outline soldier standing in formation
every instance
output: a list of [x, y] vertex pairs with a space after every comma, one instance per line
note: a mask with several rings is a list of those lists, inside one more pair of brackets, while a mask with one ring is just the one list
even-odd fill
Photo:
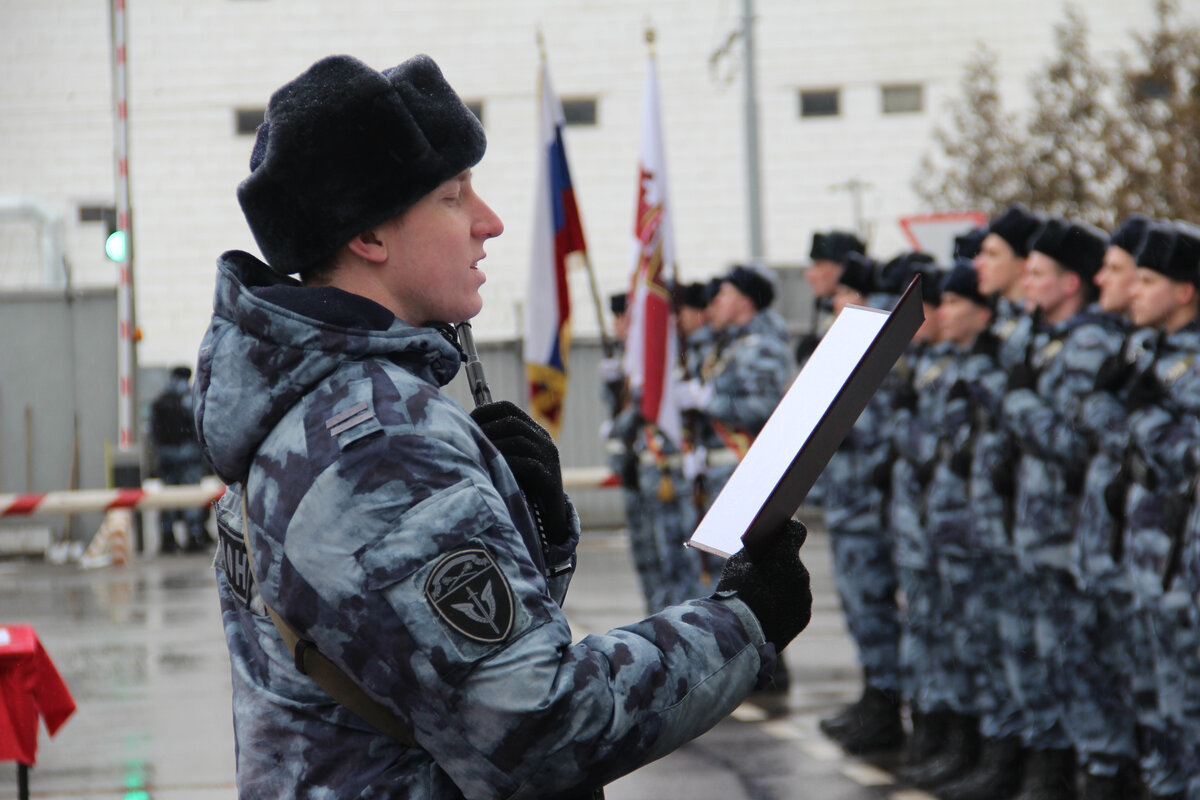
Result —
[[[914, 346], [895, 371], [887, 389], [893, 437], [899, 444], [926, 420], [933, 445], [892, 448], [887, 515], [906, 610], [901, 619], [902, 687], [914, 721], [903, 777], [948, 800], [1041, 800], [1200, 797], [1200, 490], [1200, 326], [1197, 295], [1200, 278], [1200, 231], [1186, 224], [1131, 217], [1108, 237], [1086, 225], [1013, 206], [987, 223], [972, 267], [961, 261], [944, 276], [940, 334], [951, 360], [938, 363], [939, 346]], [[827, 520], [837, 521], [837, 507], [826, 505]]]

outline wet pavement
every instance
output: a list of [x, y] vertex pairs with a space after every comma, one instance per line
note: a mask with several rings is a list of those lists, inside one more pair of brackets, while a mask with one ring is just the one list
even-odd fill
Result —
[[[89, 570], [37, 561], [0, 561], [0, 623], [31, 623], [76, 699], [79, 708], [53, 739], [41, 727], [37, 765], [30, 772], [30, 797], [51, 800], [232, 800], [236, 798], [228, 658], [222, 634], [210, 555], [140, 557], [130, 565]], [[770, 711], [748, 702], [710, 732], [663, 759], [606, 787], [608, 800], [742, 800], [919, 800], [930, 796], [894, 785], [886, 760], [872, 762], [846, 757], [817, 731], [817, 720], [858, 695], [859, 674], [831, 584], [828, 537], [815, 525], [803, 554], [813, 576], [814, 611], [812, 624], [785, 652], [793, 683], [786, 699]], [[642, 603], [628, 555], [628, 543], [623, 531], [588, 530], [580, 546], [580, 565], [564, 608], [578, 637], [626, 624], [642, 616]], [[12, 762], [0, 764], [0, 799], [17, 796], [17, 768]]]

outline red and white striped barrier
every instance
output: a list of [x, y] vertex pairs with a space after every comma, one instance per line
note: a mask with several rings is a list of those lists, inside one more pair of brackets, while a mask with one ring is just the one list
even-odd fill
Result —
[[[225, 485], [215, 478], [196, 485], [182, 486], [156, 486], [150, 483], [141, 488], [67, 491], [27, 494], [0, 494], [0, 517], [58, 515], [103, 512], [120, 509], [145, 510], [198, 507], [212, 504], [224, 494]], [[606, 467], [580, 467], [562, 469], [564, 490], [605, 488], [613, 485], [611, 471]]]
[[179, 486], [149, 486], [126, 489], [65, 491], [31, 494], [0, 494], [0, 517], [76, 514], [94, 512], [105, 512], [119, 509], [144, 510], [198, 507], [213, 503], [223, 495], [226, 487], [218, 479], [202, 481], [199, 485]]

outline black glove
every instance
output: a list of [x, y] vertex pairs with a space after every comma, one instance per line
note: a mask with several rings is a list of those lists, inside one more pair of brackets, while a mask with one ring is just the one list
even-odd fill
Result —
[[1123, 351], [1111, 355], [1104, 360], [1097, 372], [1094, 385], [1094, 391], [1103, 391], [1114, 392], [1127, 384], [1135, 371], [1136, 363], [1128, 360]]
[[1035, 389], [1037, 380], [1037, 372], [1032, 366], [1028, 357], [1024, 361], [1015, 365], [1008, 377], [1006, 388], [1007, 393], [1022, 389]]
[[872, 483], [885, 495], [890, 494], [892, 483], [892, 476], [893, 460], [890, 456], [875, 466], [872, 471]]
[[990, 330], [985, 330], [977, 335], [970, 351], [972, 355], [983, 355], [994, 359], [998, 356], [999, 348], [999, 339]]
[[552, 437], [516, 405], [508, 401], [499, 401], [480, 406], [471, 412], [472, 417], [504, 457], [525, 497], [541, 536], [549, 545], [563, 545], [569, 538], [569, 521], [568, 502], [563, 490], [558, 451]]
[[801, 336], [797, 342], [795, 353], [795, 358], [798, 365], [803, 366], [816, 348], [820, 341], [820, 337], [810, 333]]
[[1165, 392], [1159, 380], [1153, 362], [1130, 383], [1126, 398], [1126, 404], [1129, 409], [1139, 409], [1147, 406], [1159, 404], [1165, 396]]
[[812, 599], [809, 574], [798, 556], [806, 537], [805, 525], [790, 519], [782, 530], [749, 552], [744, 548], [726, 560], [716, 593], [734, 592], [748, 605], [759, 621], [767, 641], [773, 643], [778, 653], [806, 627], [811, 617]]
[[901, 381], [896, 385], [892, 402], [893, 410], [898, 410], [902, 409], [915, 410], [917, 406], [917, 392], [910, 381]]

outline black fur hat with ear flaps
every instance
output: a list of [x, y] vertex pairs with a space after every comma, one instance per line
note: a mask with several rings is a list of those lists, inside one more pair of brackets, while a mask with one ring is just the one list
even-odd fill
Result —
[[277, 273], [292, 274], [323, 261], [358, 234], [396, 216], [446, 180], [479, 162], [487, 142], [481, 123], [454, 92], [431, 57], [418, 55], [382, 73], [351, 57], [338, 54], [321, 60], [272, 95], [251, 156], [251, 174], [238, 186], [238, 200], [265, 260]]

